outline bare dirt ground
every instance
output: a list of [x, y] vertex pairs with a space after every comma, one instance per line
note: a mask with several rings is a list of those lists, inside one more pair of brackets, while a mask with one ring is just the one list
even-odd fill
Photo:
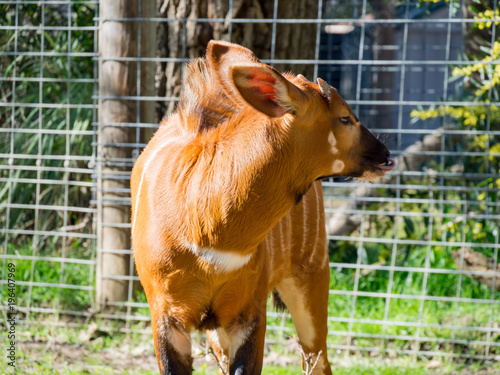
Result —
[[156, 359], [154, 355], [149, 348], [141, 347], [132, 349], [128, 344], [116, 349], [107, 348], [100, 350], [91, 349], [81, 345], [71, 345], [58, 343], [44, 342], [30, 342], [21, 344], [23, 353], [24, 363], [20, 362], [20, 366], [27, 373], [31, 373], [35, 374], [39, 367], [43, 361], [52, 361], [52, 366], [55, 371], [60, 371], [70, 367], [78, 370], [85, 369], [92, 373], [98, 373], [98, 369], [106, 368], [110, 369], [112, 373], [121, 374], [127, 371], [135, 371], [138, 373], [145, 373], [149, 371], [156, 374], [158, 370]]

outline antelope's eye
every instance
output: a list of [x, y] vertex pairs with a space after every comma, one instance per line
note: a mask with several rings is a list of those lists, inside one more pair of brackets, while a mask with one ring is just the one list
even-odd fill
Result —
[[350, 118], [351, 117], [340, 117], [340, 121], [343, 123], [341, 124], [348, 125], [352, 124], [352, 122]]

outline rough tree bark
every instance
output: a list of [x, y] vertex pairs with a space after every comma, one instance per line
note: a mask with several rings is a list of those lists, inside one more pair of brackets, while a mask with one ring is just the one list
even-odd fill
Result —
[[[130, 167], [121, 166], [115, 161], [131, 158], [131, 148], [118, 146], [121, 144], [134, 142], [135, 129], [131, 127], [101, 125], [99, 129], [99, 140], [98, 153], [100, 160], [98, 164], [98, 198], [99, 202], [98, 229], [97, 302], [102, 309], [110, 302], [123, 301], [127, 299], [129, 282], [126, 280], [112, 279], [112, 277], [130, 275], [130, 255], [117, 253], [116, 250], [130, 250], [130, 230], [123, 224], [128, 224], [130, 219], [130, 207], [118, 201], [128, 196], [122, 191], [129, 188], [129, 180], [124, 177], [130, 173]], [[100, 81], [99, 119], [100, 124], [136, 122], [137, 106], [135, 101], [109, 98], [119, 96], [134, 96], [137, 92], [137, 63], [130, 61], [101, 60], [99, 66]], [[99, 54], [101, 58], [126, 57], [137, 57], [137, 24], [133, 22], [101, 21], [99, 37]], [[137, 4], [135, 0], [101, 0], [100, 5], [100, 18], [138, 17]]]
[[[273, 19], [274, 2], [266, 0], [234, 0], [231, 14], [229, 8], [229, 0], [157, 0], [158, 15], [172, 20], [158, 24], [157, 32], [157, 56], [180, 59], [190, 59], [203, 56], [209, 40], [216, 39], [234, 42], [249, 48], [261, 59], [271, 58], [272, 23], [230, 23], [231, 18]], [[287, 24], [277, 24], [275, 55], [276, 59], [314, 59], [317, 24]], [[157, 95], [168, 98], [179, 97], [183, 75], [183, 62], [169, 61], [157, 64], [156, 79]], [[315, 19], [318, 13], [318, 1], [289, 0], [279, 2], [277, 15], [278, 19], [308, 18]], [[285, 64], [275, 66], [280, 70], [288, 69], [312, 77], [313, 65], [295, 65]], [[175, 100], [167, 100], [157, 107], [157, 119], [161, 120], [165, 114], [171, 113], [175, 106]], [[197, 18], [225, 19], [225, 22], [197, 22], [188, 20]], [[187, 18], [187, 23], [181, 20]]]
[[[150, 21], [140, 23], [141, 30], [140, 53], [140, 57], [153, 58], [156, 56], [156, 34], [157, 22]], [[141, 85], [140, 88], [140, 95], [144, 97], [151, 97], [156, 96], [155, 80], [156, 62], [144, 60], [140, 62]], [[141, 123], [150, 124], [157, 124], [155, 110], [156, 103], [148, 100], [144, 100], [140, 102], [140, 117]], [[156, 0], [149, 0], [145, 1], [141, 1], [142, 6], [141, 9], [143, 18], [154, 18], [156, 15]], [[141, 128], [141, 140], [149, 140], [154, 133], [154, 129], [150, 127]]]

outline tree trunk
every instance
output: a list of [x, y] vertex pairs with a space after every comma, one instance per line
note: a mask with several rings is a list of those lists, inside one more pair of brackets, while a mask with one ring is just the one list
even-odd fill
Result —
[[[141, 22], [140, 58], [154, 58], [156, 55], [156, 42], [155, 37], [156, 33], [157, 23], [152, 21]], [[141, 61], [140, 70], [141, 78], [140, 95], [143, 97], [151, 97], [156, 96], [155, 80], [156, 68], [156, 63], [153, 61]], [[140, 102], [140, 119], [142, 124], [157, 124], [155, 110], [156, 102], [148, 100], [144, 100]], [[142, 6], [141, 9], [143, 18], [152, 18], [156, 17], [156, 0], [141, 1]], [[145, 127], [141, 129], [141, 140], [146, 142], [151, 138], [154, 133], [154, 128], [150, 127]]]
[[[137, 105], [135, 100], [125, 100], [113, 98], [119, 96], [135, 96], [137, 92], [137, 63], [130, 61], [101, 60], [99, 66], [100, 85], [99, 116], [99, 140], [98, 153], [100, 161], [98, 165], [98, 222], [97, 300], [102, 309], [110, 302], [127, 300], [129, 281], [118, 279], [130, 274], [130, 255], [118, 252], [130, 249], [130, 231], [127, 225], [130, 220], [130, 207], [123, 200], [128, 197], [129, 180], [130, 168], [122, 166], [122, 159], [130, 159], [132, 155], [130, 147], [124, 147], [120, 144], [135, 142], [135, 129], [131, 127], [101, 125], [112, 123], [132, 123], [136, 121]], [[99, 54], [101, 58], [128, 57], [137, 57], [137, 22], [101, 21], [100, 26]], [[138, 17], [137, 1], [132, 0], [101, 0], [100, 5], [100, 18], [125, 18]]]
[[[266, 19], [273, 19], [274, 2], [266, 0], [234, 0], [231, 13], [228, 0], [157, 0], [158, 16], [176, 20], [160, 23], [157, 29], [157, 56], [179, 59], [176, 61], [161, 62], [157, 65], [156, 78], [157, 95], [168, 99], [157, 106], [157, 119], [159, 120], [174, 110], [176, 99], [180, 93], [183, 76], [183, 59], [190, 59], [203, 56], [208, 42], [212, 39], [225, 40], [240, 44], [250, 49], [261, 59], [271, 59], [272, 37], [272, 23], [232, 23], [231, 18]], [[314, 59], [317, 24], [277, 23], [276, 30], [275, 46], [274, 59]], [[277, 15], [277, 19], [304, 18], [316, 19], [318, 12], [318, 1], [289, 0], [286, 2], [280, 1]], [[280, 70], [289, 70], [312, 77], [314, 66], [310, 64], [305, 65], [280, 64], [275, 67]], [[188, 20], [197, 18], [225, 19], [225, 21], [197, 22]], [[183, 22], [184, 17], [189, 21]]]

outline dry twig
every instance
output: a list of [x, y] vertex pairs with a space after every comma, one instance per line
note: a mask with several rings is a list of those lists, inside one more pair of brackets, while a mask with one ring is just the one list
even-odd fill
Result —
[[322, 353], [321, 349], [317, 354], [316, 358], [313, 364], [313, 360], [315, 353], [310, 353], [306, 354], [300, 342], [297, 338], [293, 338], [297, 341], [299, 350], [304, 361], [304, 366], [303, 371], [302, 369], [304, 375], [312, 375], [313, 372], [318, 363], [319, 360], [322, 354]]
[[221, 373], [224, 375], [228, 375], [228, 364], [224, 360], [219, 358], [211, 346], [209, 346], [208, 353], [212, 355], [215, 359], [217, 363]]

